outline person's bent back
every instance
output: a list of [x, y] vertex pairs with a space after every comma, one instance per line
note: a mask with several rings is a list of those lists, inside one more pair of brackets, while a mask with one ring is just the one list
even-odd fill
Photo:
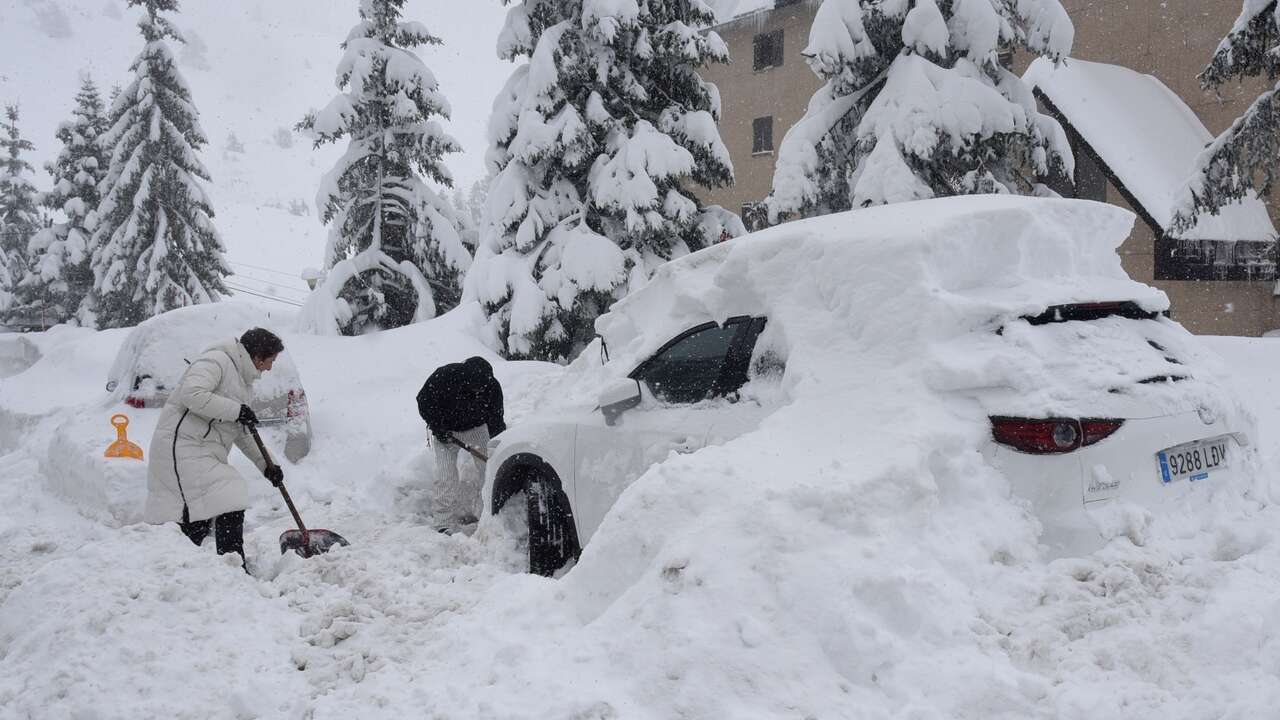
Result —
[[476, 452], [483, 453], [490, 438], [506, 430], [502, 389], [487, 361], [477, 356], [463, 362], [443, 365], [431, 374], [416, 396], [419, 412], [435, 439], [435, 478], [432, 486], [433, 520], [439, 530], [451, 532], [474, 523], [480, 512], [480, 494], [484, 473], [484, 461], [470, 455], [472, 462], [465, 463], [461, 475], [457, 466], [459, 449], [464, 446]]
[[505, 429], [503, 395], [501, 385], [493, 375], [492, 366], [483, 358], [475, 356], [463, 362], [443, 365], [431, 374], [417, 395], [417, 402], [420, 415], [437, 438], [445, 439], [448, 433], [460, 432], [484, 425], [492, 438]]

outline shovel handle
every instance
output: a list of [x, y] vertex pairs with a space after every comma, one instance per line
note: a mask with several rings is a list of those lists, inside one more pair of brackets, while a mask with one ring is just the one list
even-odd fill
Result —
[[[309, 540], [308, 531], [289, 494], [282, 482], [278, 487], [297, 525], [303, 536], [304, 545], [309, 546]], [[262, 440], [255, 426], [249, 424], [248, 429], [265, 461], [268, 468], [276, 466], [268, 450]]]
[[485, 454], [468, 444], [463, 442], [450, 432], [447, 436], [449, 441], [466, 451], [478, 460], [486, 463], [488, 462], [488, 458]]
[[286, 488], [281, 484], [279, 489], [303, 537], [303, 544], [309, 547], [309, 537], [307, 528], [306, 528], [300, 515], [296, 509]]

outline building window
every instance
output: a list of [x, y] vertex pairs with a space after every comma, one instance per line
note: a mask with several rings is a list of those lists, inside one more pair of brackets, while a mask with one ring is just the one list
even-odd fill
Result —
[[774, 148], [773, 143], [773, 120], [772, 116], [753, 119], [753, 138], [752, 153], [756, 154], [772, 152]]
[[755, 72], [775, 67], [781, 67], [783, 63], [783, 30], [778, 30], [773, 32], [760, 34], [754, 37], [754, 61], [753, 65]]
[[1269, 241], [1240, 241], [1184, 240], [1158, 236], [1154, 244], [1154, 280], [1190, 281], [1269, 281], [1277, 278], [1276, 255], [1276, 243]]

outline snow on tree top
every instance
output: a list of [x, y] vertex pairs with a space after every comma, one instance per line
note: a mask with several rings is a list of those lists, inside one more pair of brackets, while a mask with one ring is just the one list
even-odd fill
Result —
[[630, 210], [632, 206], [653, 204], [658, 198], [658, 188], [653, 178], [692, 173], [694, 160], [691, 154], [668, 136], [659, 132], [647, 121], [637, 121], [633, 135], [627, 136], [617, 133], [609, 141], [611, 152], [598, 158], [591, 171], [593, 196], [599, 205], [628, 209], [628, 226], [639, 227], [639, 221]]
[[1224, 207], [1218, 215], [1202, 213], [1191, 230], [1174, 234], [1172, 227], [1177, 195], [1197, 166], [1197, 156], [1214, 138], [1193, 111], [1158, 79], [1123, 67], [1069, 58], [1056, 68], [1044, 58], [1033, 61], [1023, 80], [1044, 92], [1156, 222], [1172, 237], [1189, 240], [1268, 241], [1277, 235], [1263, 202], [1255, 194]]
[[638, 17], [641, 9], [635, 0], [585, 0], [583, 7], [583, 16], [585, 21], [592, 22], [607, 20], [622, 24], [633, 23]]

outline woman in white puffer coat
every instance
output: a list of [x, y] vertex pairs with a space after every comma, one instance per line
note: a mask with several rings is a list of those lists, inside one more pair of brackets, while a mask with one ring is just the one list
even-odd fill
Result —
[[177, 522], [186, 536], [199, 546], [213, 525], [218, 554], [237, 552], [243, 560], [243, 512], [248, 506], [248, 488], [245, 480], [227, 461], [233, 443], [278, 487], [284, 476], [278, 465], [269, 467], [246, 428], [258, 422], [249, 405], [251, 385], [262, 373], [269, 370], [284, 346], [278, 337], [265, 329], [254, 327], [237, 340], [233, 339], [214, 345], [192, 361], [167, 400], [149, 448], [148, 491], [144, 516], [149, 523]]

